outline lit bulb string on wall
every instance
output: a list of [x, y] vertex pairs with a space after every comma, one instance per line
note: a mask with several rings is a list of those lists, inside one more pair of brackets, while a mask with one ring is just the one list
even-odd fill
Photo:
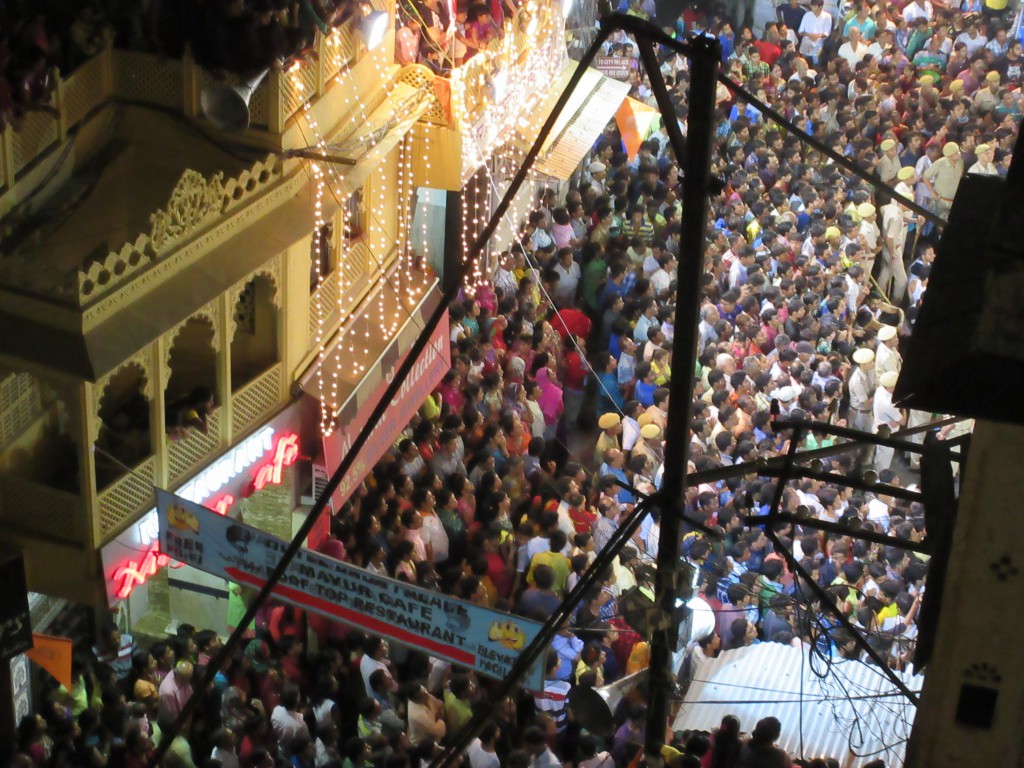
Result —
[[[399, 146], [399, 161], [398, 186], [401, 191], [403, 178], [409, 181], [399, 195], [399, 220], [409, 221], [411, 205], [412, 178], [411, 163], [407, 162], [406, 156], [411, 156], [411, 152], [406, 149], [410, 138], [407, 135]], [[408, 237], [408, 226], [397, 228], [398, 241], [386, 237], [386, 230], [380, 220], [375, 209], [371, 206], [368, 212], [376, 227], [382, 236], [381, 244], [385, 250], [390, 250], [389, 245], [399, 248], [400, 252], [412, 253]], [[422, 277], [417, 281], [412, 281], [411, 270], [412, 264], [407, 264], [408, 282], [405, 294], [414, 301], [421, 297], [423, 288], [430, 284], [426, 272], [421, 272]], [[397, 296], [401, 296], [400, 286], [396, 287], [371, 248], [370, 255], [391, 289]], [[327, 189], [339, 204], [348, 200], [349, 196], [339, 199], [331, 187]], [[404, 302], [400, 304], [406, 313], [408, 319], [415, 319]], [[382, 186], [381, 198], [387, 195]], [[333, 175], [333, 171], [328, 165], [328, 173]], [[402, 168], [401, 162], [405, 162], [405, 168]], [[424, 224], [424, 235], [426, 235], [426, 228]]]
[[[332, 431], [338, 398], [341, 360], [339, 355], [331, 375], [330, 394], [324, 390], [323, 371], [327, 347], [324, 337], [325, 312], [318, 289], [315, 309], [317, 321], [318, 388], [321, 401], [321, 432], [326, 435]], [[331, 186], [331, 193], [343, 214], [341, 245], [338, 255], [339, 283], [336, 300], [339, 317], [343, 317], [345, 309], [342, 305], [347, 289], [351, 287], [347, 280], [347, 259], [351, 223], [347, 204], [352, 194], [339, 198], [342, 186], [330, 163], [326, 163], [327, 171], [337, 185], [337, 194]], [[366, 106], [359, 97], [349, 67], [336, 55], [335, 63], [340, 67], [334, 81], [348, 86], [344, 98], [348, 119], [340, 131], [346, 130], [358, 116], [363, 123], [367, 122]], [[354, 325], [347, 331], [350, 361], [358, 372], [364, 372], [369, 359], [370, 320], [368, 312], [363, 312], [362, 347], [357, 351], [355, 344], [356, 331]], [[368, 210], [370, 215], [369, 254], [390, 288], [390, 281], [385, 270], [374, 254], [375, 247], [374, 236], [379, 233], [381, 237], [380, 248], [387, 250], [386, 232], [375, 212], [375, 200], [370, 200]], [[318, 234], [325, 223], [322, 212], [323, 192], [325, 182], [323, 168], [314, 162], [312, 172], [315, 189], [315, 223]], [[316, 138], [315, 146], [326, 155], [328, 145], [311, 110], [311, 99], [304, 100], [303, 116]], [[305, 89], [297, 73], [297, 67], [290, 69], [293, 87], [300, 93]], [[380, 80], [383, 75], [382, 63], [376, 51], [371, 51], [370, 56]], [[394, 106], [392, 79], [386, 77], [385, 96]], [[385, 332], [386, 339], [391, 336], [398, 324], [398, 316], [396, 312], [390, 330]], [[384, 293], [378, 291], [379, 313], [383, 318]], [[380, 185], [381, 204], [385, 203], [386, 191], [384, 185]], [[319, 258], [322, 245], [316, 236], [315, 253]], [[376, 135], [370, 134], [369, 149], [378, 142]], [[318, 277], [318, 288], [322, 286], [325, 276], [321, 273]], [[402, 308], [409, 314], [397, 290], [395, 290]], [[411, 299], [413, 282], [410, 278], [407, 282]], [[300, 125], [305, 143], [309, 143]], [[349, 89], [356, 95], [349, 98]], [[342, 78], [349, 79], [347, 84], [342, 82]], [[421, 285], [426, 285], [425, 275]]]
[[[331, 393], [325, 392], [322, 383], [322, 376], [318, 375], [321, 400], [321, 432], [325, 437], [333, 431], [338, 404], [339, 381], [341, 377], [341, 356], [335, 354], [336, 363], [332, 372]], [[421, 330], [420, 319], [412, 314], [403, 298], [414, 300], [416, 296], [416, 287], [411, 275], [407, 274], [407, 288], [405, 293], [393, 283], [384, 266], [374, 253], [374, 247], [366, 248], [383, 281], [382, 288], [392, 291], [402, 312]], [[311, 163], [315, 168], [308, 171], [315, 183], [318, 195], [322, 196], [324, 186], [339, 205], [344, 221], [344, 235], [340, 240], [342, 246], [337, 269], [341, 269], [341, 276], [346, 275], [345, 264], [341, 257], [347, 250], [349, 224], [347, 203], [351, 194], [339, 199], [333, 184], [325, 184], [323, 170], [318, 163]], [[321, 309], [318, 319], [318, 367], [321, 372], [325, 365], [328, 350], [335, 348], [325, 340], [323, 327], [326, 321]], [[369, 351], [365, 346], [358, 351], [354, 348], [356, 334], [351, 328], [345, 334], [349, 342], [349, 353], [352, 357], [346, 364], [360, 358], [364, 361], [357, 365], [357, 370], [364, 370]], [[372, 204], [368, 209], [369, 216], [382, 236], [382, 242], [387, 250], [386, 232]], [[346, 285], [339, 279], [338, 302], [339, 316], [343, 317], [345, 308], [341, 306], [344, 298]], [[333, 176], [340, 192], [342, 180], [336, 176], [332, 166], [325, 163], [329, 175]], [[409, 274], [413, 266], [411, 259], [407, 259], [403, 269]], [[368, 334], [368, 317], [363, 332], [364, 344]], [[425, 272], [419, 288], [424, 289], [427, 283]], [[408, 206], [408, 199], [399, 202], [402, 209]], [[409, 173], [400, 168], [399, 175], [408, 177]], [[398, 313], [391, 327], [397, 327]], [[300, 131], [305, 139], [305, 133], [300, 125]], [[400, 248], [400, 243], [391, 243]], [[387, 333], [387, 339], [393, 334]]]
[[[368, 348], [370, 320], [368, 314], [364, 312], [363, 346], [358, 352], [355, 348], [355, 333], [351, 331], [347, 334], [349, 338], [349, 353], [364, 362], [357, 363], [357, 369], [364, 369], [369, 356]], [[381, 239], [380, 244], [383, 249], [387, 247], [386, 234], [374, 209], [375, 201], [370, 201], [369, 211], [371, 220], [370, 229], [370, 248], [371, 256], [383, 274], [380, 264], [373, 255], [376, 236], [380, 235]], [[321, 388], [321, 395], [325, 394], [323, 390], [322, 379], [323, 357], [326, 353], [326, 347], [324, 343], [322, 326], [324, 322], [324, 314], [322, 304], [316, 308], [318, 322], [318, 355], [320, 359], [320, 370], [318, 374], [318, 384]], [[317, 135], [317, 146], [323, 151], [327, 146], [317, 124], [310, 111], [310, 102], [306, 100], [304, 112], [311, 129]], [[398, 245], [400, 253], [404, 252], [406, 257], [406, 268], [403, 272], [407, 278], [407, 291], [412, 295], [412, 283], [409, 263], [410, 258], [409, 249], [400, 242]], [[477, 261], [474, 265], [474, 273], [472, 279], [466, 282], [470, 293], [484, 278]], [[318, 168], [315, 177], [315, 182], [318, 188], [318, 197], [322, 204], [322, 187], [324, 183], [322, 169]], [[478, 227], [480, 220], [480, 207], [479, 194], [474, 199], [474, 228]], [[321, 420], [322, 430], [330, 430], [328, 407], [322, 407]], [[537, 14], [532, 5], [527, 8], [531, 13], [531, 21], [527, 33], [535, 32]], [[383, 75], [383, 70], [380, 60], [374, 51], [371, 56], [379, 77]], [[337, 397], [337, 370], [333, 377], [331, 402], [336, 401]], [[386, 96], [393, 104], [393, 88], [389, 77], [385, 92]], [[408, 166], [404, 170], [400, 165], [399, 172], [399, 182], [407, 176], [411, 177], [411, 170]], [[381, 316], [383, 315], [384, 303], [384, 293], [378, 292], [378, 304]], [[356, 103], [365, 122], [366, 109], [361, 100], [356, 97]], [[379, 201], [382, 206], [385, 204], [386, 190], [383, 185], [380, 185]], [[303, 87], [293, 68], [293, 86], [300, 91]], [[344, 77], [351, 78], [351, 74], [347, 67], [342, 67], [337, 78]], [[463, 213], [463, 235], [465, 240], [467, 226], [466, 217], [466, 211], [464, 206]], [[560, 64], [560, 57], [542, 56], [539, 60], [546, 61], [556, 61]], [[424, 216], [423, 226], [424, 246], [423, 251], [426, 252], [426, 217]], [[405, 239], [407, 227], [400, 227], [399, 240]], [[398, 317], [396, 313], [392, 322], [392, 328], [397, 327]], [[350, 116], [346, 127], [355, 116], [355, 112], [350, 109]], [[510, 33], [508, 37], [507, 45], [511, 45], [514, 38]], [[322, 214], [317, 222], [318, 228], [323, 226]], [[424, 286], [426, 282], [426, 272], [421, 270]], [[328, 165], [328, 174], [334, 175], [333, 169]], [[524, 75], [520, 74], [516, 82], [524, 80]], [[344, 292], [340, 289], [338, 294], [339, 302]], [[351, 102], [346, 95], [346, 104], [350, 106]], [[422, 210], [426, 211], [426, 203], [425, 198]], [[462, 100], [456, 99], [456, 105], [461, 104]], [[553, 39], [554, 35], [548, 35], [548, 39]], [[533, 79], [526, 76], [525, 80], [529, 81]], [[425, 137], [429, 143], [429, 138], [425, 133]], [[328, 398], [321, 398], [323, 403]], [[464, 126], [469, 122], [464, 120]], [[426, 167], [429, 169], [429, 160]], [[534, 56], [534, 61], [539, 58]], [[322, 211], [322, 207], [317, 211]]]

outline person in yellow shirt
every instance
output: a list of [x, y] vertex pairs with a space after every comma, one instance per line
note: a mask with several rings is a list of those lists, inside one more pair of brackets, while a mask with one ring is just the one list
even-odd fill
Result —
[[527, 575], [527, 581], [531, 586], [535, 583], [534, 574], [537, 567], [543, 565], [549, 566], [554, 574], [554, 581], [551, 588], [554, 593], [560, 596], [564, 594], [566, 582], [571, 572], [571, 561], [563, 552], [567, 544], [567, 536], [562, 530], [554, 530], [549, 537], [549, 551], [539, 552], [532, 557]]
[[656, 348], [652, 351], [651, 364], [651, 368], [655, 375], [654, 383], [660, 387], [667, 386], [671, 378], [671, 357], [669, 351], [663, 348]]
[[896, 598], [901, 590], [901, 586], [899, 582], [892, 580], [888, 580], [879, 585], [879, 591], [877, 597], [883, 606], [875, 615], [878, 626], [882, 626], [886, 619], [894, 618], [899, 615], [899, 609], [896, 603]]

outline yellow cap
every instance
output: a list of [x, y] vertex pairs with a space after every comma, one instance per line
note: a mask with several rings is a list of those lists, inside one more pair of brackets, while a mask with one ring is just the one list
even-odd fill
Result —
[[949, 86], [950, 91], [962, 91], [964, 87], [964, 81], [957, 79], [951, 82]]
[[919, 79], [919, 84], [924, 85], [934, 85], [935, 79], [933, 75], [929, 74], [924, 74]]
[[904, 166], [899, 170], [897, 174], [897, 178], [901, 181], [908, 181], [915, 176], [915, 171], [914, 167], [910, 166]]
[[994, 71], [989, 71], [986, 76], [986, 80], [990, 82], [1000, 82], [1000, 76], [998, 72]]
[[651, 423], [641, 427], [641, 434], [644, 439], [647, 440], [657, 439], [661, 434], [661, 428], [656, 424]]
[[834, 226], [830, 226], [825, 230], [824, 236], [826, 240], [831, 240], [835, 238], [839, 238], [841, 234], [840, 230]]
[[879, 148], [883, 151], [888, 151], [896, 147], [896, 143], [893, 139], [887, 139], [882, 141]]
[[960, 148], [956, 142], [947, 142], [943, 147], [942, 153], [946, 157], [951, 157], [960, 154]]
[[976, 155], [981, 155], [993, 148], [987, 143], [983, 143], [978, 145], [976, 149]]
[[612, 429], [622, 421], [619, 415], [615, 413], [605, 413], [599, 418], [598, 425], [603, 430]]
[[857, 214], [863, 219], [869, 218], [875, 215], [876, 211], [875, 207], [870, 203], [864, 202], [857, 206]]

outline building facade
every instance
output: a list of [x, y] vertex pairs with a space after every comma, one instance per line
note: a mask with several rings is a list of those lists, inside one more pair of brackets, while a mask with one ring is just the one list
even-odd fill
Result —
[[[187, 56], [178, 61], [133, 51], [106, 49], [56, 84], [50, 111], [29, 113], [19, 130], [0, 133], [0, 540], [22, 553], [37, 631], [47, 631], [67, 605], [99, 617], [113, 616], [124, 629], [158, 635], [182, 620], [226, 631], [227, 584], [169, 561], [159, 550], [152, 489], [161, 487], [289, 538], [334, 467], [325, 459], [324, 436], [348, 445], [438, 302], [442, 282], [460, 261], [568, 77], [563, 17], [559, 5], [526, 2], [492, 46], [442, 77], [423, 65], [395, 63], [395, 6], [379, 0], [372, 10], [387, 12], [391, 24], [383, 42], [370, 50], [358, 32], [360, 16], [317, 38], [315, 56], [268, 71], [252, 92], [240, 81], [250, 120], [244, 132], [225, 133], [203, 114], [214, 78]], [[591, 72], [544, 154], [551, 164], [571, 172], [622, 100], [603, 98], [606, 79]], [[12, 663], [14, 701], [27, 700], [23, 657]], [[518, 208], [529, 205], [529, 185]]]

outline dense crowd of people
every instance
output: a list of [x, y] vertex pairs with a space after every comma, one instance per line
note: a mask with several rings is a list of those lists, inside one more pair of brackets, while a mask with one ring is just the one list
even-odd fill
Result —
[[491, 0], [487, 2], [469, 2], [450, 5], [442, 0], [403, 0], [399, 4], [400, 13], [396, 38], [396, 59], [401, 65], [419, 63], [429, 67], [437, 73], [447, 75], [453, 67], [458, 67], [503, 37], [505, 22], [515, 14], [519, 3], [512, 0]]
[[[905, 342], [927, 287], [939, 230], [888, 194], [887, 186], [945, 217], [964, 173], [1005, 174], [1019, 123], [1020, 43], [1005, 37], [1009, 20], [993, 0], [954, 9], [931, 2], [852, 6], [847, 18], [825, 19], [820, 0], [805, 9], [794, 0], [756, 37], [742, 3], [720, 15], [688, 6], [679, 27], [709, 30], [723, 42], [723, 66], [734, 80], [882, 181], [878, 188], [839, 169], [811, 147], [771, 123], [736, 92], [719, 91], [714, 169], [725, 189], [711, 200], [696, 369], [674, 372], [695, 379], [688, 472], [750, 463], [749, 474], [687, 488], [685, 512], [716, 535], [687, 526], [678, 554], [695, 567], [694, 591], [715, 613], [715, 629], [688, 640], [680, 681], [721, 652], [762, 643], [791, 644], [834, 660], [863, 659], [855, 631], [894, 669], [910, 668], [928, 563], [902, 547], [870, 544], [854, 535], [864, 529], [914, 543], [926, 536], [923, 508], [883, 492], [915, 481], [916, 459], [883, 448], [836, 454], [824, 466], [843, 475], [870, 463], [882, 484], [875, 493], [805, 479], [786, 485], [781, 508], [800, 517], [838, 523], [849, 535], [788, 523], [775, 526], [781, 550], [743, 518], [769, 509], [776, 482], [757, 476], [755, 461], [787, 450], [790, 432], [775, 429], [773, 414], [872, 431], [926, 424], [932, 416], [902, 409], [891, 400]], [[542, 620], [563, 600], [640, 499], [663, 483], [664, 442], [669, 403], [680, 225], [680, 168], [661, 126], [629, 157], [612, 123], [567, 189], [542, 189], [516, 243], [498, 256], [489, 282], [450, 308], [453, 368], [350, 501], [334, 514], [324, 552], [366, 569], [487, 606]], [[647, 668], [648, 638], [622, 618], [625, 599], [651, 596], [660, 537], [660, 513], [654, 509], [549, 646], [543, 688], [492, 701], [493, 680], [284, 605], [268, 605], [169, 752], [168, 766], [401, 768], [425, 766], [482, 705], [494, 704], [495, 715], [461, 758], [471, 768], [632, 768], [640, 763], [646, 725], [645, 682], [625, 687], [610, 737], [587, 732], [567, 707], [575, 687], [599, 688]], [[220, 646], [217, 634], [182, 625], [176, 635], [141, 648], [110, 626], [90, 653], [76, 655], [73, 687], [50, 690], [46, 709], [20, 724], [17, 765], [140, 767], [192, 692], [192, 681]], [[672, 767], [754, 768], [792, 764], [776, 745], [781, 724], [772, 716], [753, 724], [727, 718], [713, 734], [665, 732], [664, 756]], [[666, 53], [662, 69], [685, 124], [686, 62]], [[799, 563], [830, 597], [823, 605], [793, 571]], [[233, 587], [229, 623], [239, 621], [247, 594]], [[617, 34], [608, 52], [635, 57], [634, 42]], [[649, 102], [650, 86], [636, 67], [632, 94]], [[803, 439], [808, 450], [831, 442], [813, 429]], [[792, 765], [837, 766], [835, 759], [794, 760]]]
[[181, 58], [187, 49], [199, 64], [221, 78], [230, 73], [247, 80], [272, 67], [285, 67], [290, 60], [310, 54], [317, 34], [327, 34], [358, 11], [354, 0], [153, 0], [149, 2], [121, 2], [98, 0], [70, 3], [57, 0], [16, 0], [0, 5], [0, 129], [9, 124], [19, 129], [27, 111], [49, 109], [54, 83], [52, 72], [55, 67], [66, 77], [80, 65], [110, 45]]
[[99, 6], [91, 2], [71, 5], [41, 1], [35, 2], [8, 2], [0, 5], [0, 131], [9, 124], [19, 129], [27, 111], [52, 110], [50, 98], [53, 88], [52, 69], [57, 66], [66, 74], [114, 40], [114, 27]]

